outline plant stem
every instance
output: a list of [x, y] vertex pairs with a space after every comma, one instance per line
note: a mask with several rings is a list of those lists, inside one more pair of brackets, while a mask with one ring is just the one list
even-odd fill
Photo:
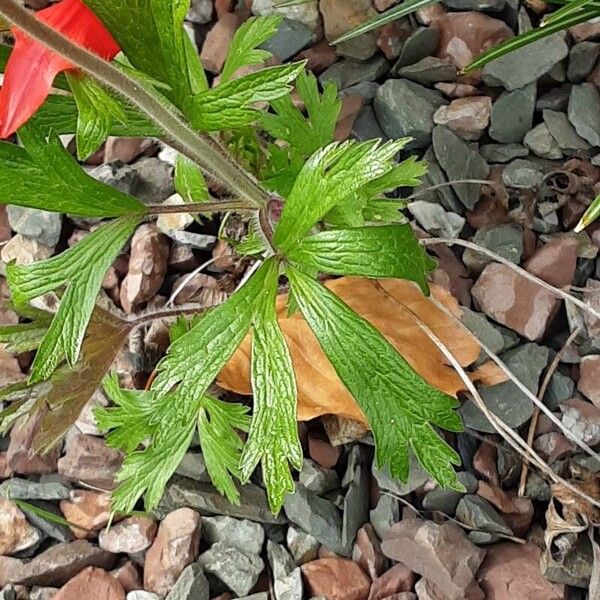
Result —
[[152, 205], [147, 207], [148, 214], [187, 213], [204, 213], [223, 212], [232, 210], [239, 211], [257, 212], [255, 208], [249, 206], [248, 203], [241, 200], [225, 200], [223, 201], [169, 205], [162, 204], [158, 205]]
[[129, 327], [134, 328], [158, 319], [199, 314], [204, 312], [213, 306], [187, 306], [189, 307], [184, 307], [160, 309], [152, 312], [145, 313], [128, 318], [126, 322]]
[[265, 207], [270, 195], [259, 184], [252, 175], [243, 169], [214, 138], [207, 134], [198, 134], [177, 113], [175, 109], [170, 110], [165, 105], [165, 101], [149, 90], [139, 81], [85, 49], [75, 44], [37, 19], [33, 15], [14, 0], [0, 0], [0, 15], [5, 18], [29, 36], [47, 47], [125, 98], [134, 106], [154, 121], [165, 133], [165, 141], [174, 148], [198, 164], [212, 176], [238, 195], [248, 200], [257, 209]]

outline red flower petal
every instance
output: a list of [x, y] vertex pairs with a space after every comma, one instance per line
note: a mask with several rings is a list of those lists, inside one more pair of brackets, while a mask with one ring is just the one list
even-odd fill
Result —
[[[37, 111], [49, 94], [56, 75], [63, 71], [72, 69], [73, 65], [19, 30], [13, 29], [15, 37], [15, 45], [6, 66], [3, 85], [0, 91], [0, 137], [5, 138], [11, 135]], [[112, 36], [92, 11], [80, 0], [62, 0], [61, 2], [36, 13], [37, 18], [65, 36], [75, 43], [88, 49], [106, 60], [111, 59], [121, 50]]]

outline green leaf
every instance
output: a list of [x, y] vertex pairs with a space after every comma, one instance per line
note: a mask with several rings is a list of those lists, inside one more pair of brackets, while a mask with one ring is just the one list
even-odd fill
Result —
[[261, 64], [272, 55], [268, 50], [256, 48], [275, 35], [282, 21], [282, 17], [275, 15], [261, 17], [251, 17], [242, 24], [236, 32], [229, 49], [226, 61], [221, 74], [221, 82], [225, 82], [230, 79], [238, 69], [253, 65]]
[[125, 217], [104, 225], [87, 236], [75, 246], [55, 257], [29, 265], [19, 265], [12, 263], [7, 266], [7, 276], [14, 302], [17, 307], [53, 290], [66, 286], [59, 308], [38, 350], [30, 371], [30, 379], [32, 383], [48, 378], [64, 355], [70, 365], [74, 365], [78, 358], [85, 331], [93, 311], [97, 295], [106, 271], [140, 221], [140, 217]]
[[316, 77], [304, 71], [296, 79], [296, 88], [299, 96], [306, 108], [306, 117], [293, 103], [291, 97], [287, 95], [272, 102], [272, 107], [276, 114], [263, 113], [261, 117], [261, 126], [276, 139], [288, 142], [291, 149], [305, 157], [309, 156], [333, 140], [334, 133], [341, 107], [341, 101], [338, 97], [335, 84], [331, 82], [325, 82], [323, 94], [319, 94]]
[[582, 231], [593, 222], [600, 216], [600, 195], [598, 195], [592, 202], [585, 212], [576, 226], [574, 230], [576, 232]]
[[4, 349], [9, 352], [17, 354], [30, 351], [37, 349], [48, 329], [49, 320], [47, 321], [36, 321], [0, 327], [0, 343], [4, 345]]
[[428, 293], [427, 274], [435, 267], [435, 263], [420, 245], [410, 225], [406, 224], [328, 230], [317, 233], [303, 239], [286, 254], [289, 260], [307, 265], [321, 272], [338, 275], [376, 277], [391, 277], [411, 280], [416, 282], [424, 293]]
[[290, 84], [304, 68], [304, 61], [267, 68], [221, 84], [207, 91], [202, 92], [195, 97], [193, 103], [192, 125], [200, 131], [218, 131], [229, 128], [237, 128], [248, 124], [258, 119], [262, 113], [253, 105], [258, 102], [268, 102], [285, 95], [291, 90]]
[[333, 46], [350, 40], [384, 26], [401, 18], [413, 13], [422, 8], [434, 3], [438, 2], [438, 0], [406, 0], [405, 2], [386, 11], [362, 23], [331, 42]]
[[199, 167], [190, 160], [182, 155], [177, 155], [175, 166], [175, 171], [174, 184], [176, 192], [187, 202], [202, 202], [208, 200], [210, 196], [206, 182]]
[[114, 405], [107, 408], [99, 407], [94, 410], [94, 414], [98, 428], [102, 431], [107, 432], [106, 440], [109, 446], [131, 454], [147, 439], [151, 437], [155, 429], [152, 423], [153, 417], [161, 408], [160, 403], [156, 401], [154, 393], [147, 391], [143, 391], [124, 389], [120, 388], [118, 376], [114, 373], [104, 379], [103, 385], [104, 391]]
[[299, 242], [314, 225], [321, 220], [331, 210], [355, 194], [371, 181], [386, 174], [395, 167], [394, 158], [404, 144], [404, 140], [383, 143], [379, 140], [358, 143], [350, 141], [341, 144], [333, 143], [316, 152], [306, 163], [297, 178], [291, 192], [284, 205], [281, 217], [275, 229], [273, 243], [285, 253]]
[[239, 465], [243, 442], [236, 430], [247, 432], [251, 421], [247, 415], [248, 407], [239, 404], [224, 402], [210, 396], [206, 395], [202, 402], [198, 417], [198, 430], [203, 456], [207, 470], [215, 487], [230, 500], [239, 502], [239, 493], [233, 479], [240, 477]]
[[205, 75], [200, 63], [197, 52], [183, 26], [189, 7], [189, 0], [127, 0], [85, 0], [85, 2], [104, 23], [118, 42], [127, 58], [136, 69], [169, 86], [169, 90], [164, 90], [164, 95], [184, 113], [192, 96], [200, 91], [208, 88]]
[[[29, 122], [39, 130], [45, 132], [53, 131], [57, 135], [76, 133], [78, 120], [78, 109], [73, 97], [64, 95], [50, 95]], [[158, 128], [136, 110], [125, 103], [121, 104], [125, 117], [125, 122], [112, 121], [109, 134], [113, 136], [132, 137], [159, 137], [163, 134]]]
[[334, 368], [367, 417], [375, 438], [377, 463], [380, 468], [389, 467], [391, 475], [403, 481], [408, 481], [410, 447], [423, 467], [441, 486], [459, 490], [463, 489], [452, 466], [461, 463], [456, 452], [438, 436], [432, 425], [451, 431], [461, 431], [461, 423], [455, 409], [459, 404], [456, 400], [431, 386], [417, 374], [376, 328], [349, 308], [342, 300], [318, 282], [289, 267], [287, 273], [301, 311]]
[[[120, 485], [113, 495], [113, 509], [128, 514], [144, 494], [146, 510], [150, 510], [158, 504], [168, 480], [177, 467], [189, 445], [202, 410], [209, 412], [202, 416], [202, 429], [209, 432], [206, 443], [200, 438], [201, 445], [207, 443], [208, 453], [228, 455], [231, 451], [231, 438], [225, 437], [221, 448], [213, 434], [222, 429], [207, 426], [206, 420], [215, 415], [215, 409], [206, 398], [207, 389], [249, 330], [255, 309], [256, 298], [264, 284], [271, 265], [263, 265], [249, 280], [223, 304], [209, 311], [186, 333], [178, 337], [171, 345], [166, 355], [157, 366], [157, 375], [151, 390], [161, 409], [155, 411], [148, 429], [152, 439], [146, 449], [134, 452], [126, 457], [118, 477]], [[229, 501], [236, 502], [239, 498], [238, 493], [217, 464], [212, 473], [224, 491], [230, 494]], [[222, 411], [215, 418], [223, 417]]]
[[19, 135], [26, 148], [21, 148], [13, 144], [0, 143], [0, 202], [79, 216], [96, 217], [106, 217], [145, 213], [147, 209], [142, 202], [94, 179], [86, 174], [68, 152], [64, 149], [55, 135], [51, 135], [47, 142], [36, 128], [29, 124], [19, 129]]
[[290, 464], [299, 471], [302, 466], [302, 450], [299, 439], [296, 414], [297, 394], [294, 372], [290, 353], [278, 323], [276, 313], [276, 304], [278, 272], [275, 262], [258, 300], [253, 326], [251, 376], [254, 404], [252, 423], [241, 461], [242, 481], [248, 481], [258, 462], [262, 461], [262, 471], [271, 509], [275, 514], [280, 511], [286, 494], [294, 491], [294, 484], [290, 470]]
[[85, 528], [73, 523], [54, 513], [43, 509], [21, 499], [13, 498], [8, 494], [7, 496], [10, 501], [27, 514], [32, 514], [41, 518], [50, 523], [53, 523], [77, 529], [81, 531], [87, 531], [92, 535], [93, 531]]
[[76, 136], [78, 160], [83, 161], [96, 151], [109, 135], [113, 121], [125, 122], [125, 113], [120, 103], [101, 85], [89, 76], [67, 74], [67, 78], [75, 99], [78, 109], [78, 118]]

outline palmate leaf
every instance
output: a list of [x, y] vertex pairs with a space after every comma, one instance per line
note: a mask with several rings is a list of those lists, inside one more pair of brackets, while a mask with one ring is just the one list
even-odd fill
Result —
[[296, 245], [317, 222], [322, 220], [328, 212], [348, 199], [352, 201], [357, 193], [367, 184], [393, 170], [395, 166], [394, 158], [404, 145], [406, 140], [391, 141], [382, 144], [379, 139], [360, 143], [355, 142], [333, 143], [316, 152], [306, 163], [297, 178], [291, 192], [284, 205], [281, 217], [275, 229], [273, 241], [276, 246], [285, 253]]
[[105, 88], [89, 76], [67, 74], [67, 78], [78, 109], [78, 117], [76, 134], [77, 156], [80, 161], [87, 159], [105, 141], [109, 134], [114, 121], [124, 123], [126, 119], [125, 113], [120, 102], [115, 99]]
[[274, 262], [260, 297], [257, 300], [257, 306], [253, 324], [251, 375], [254, 405], [251, 427], [241, 460], [242, 481], [248, 481], [258, 463], [262, 461], [262, 471], [271, 509], [275, 514], [280, 511], [286, 494], [293, 492], [294, 484], [290, 470], [290, 464], [299, 471], [302, 466], [302, 450], [299, 439], [296, 417], [297, 394], [293, 367], [289, 350], [278, 323], [276, 315], [276, 300], [278, 271]]
[[435, 263], [426, 253], [419, 243], [409, 224], [354, 228], [352, 229], [334, 229], [320, 232], [303, 239], [286, 254], [288, 259], [311, 267], [317, 271], [337, 275], [348, 275], [372, 277], [392, 277], [416, 281], [424, 293], [428, 293], [427, 273], [435, 268]]
[[389, 467], [391, 474], [402, 481], [407, 481], [409, 468], [409, 449], [413, 451], [421, 464], [441, 486], [459, 490], [463, 489], [452, 466], [461, 463], [456, 452], [437, 435], [433, 425], [451, 431], [460, 431], [462, 427], [455, 409], [459, 404], [456, 400], [431, 386], [409, 366], [377, 329], [353, 311], [338, 297], [312, 278], [289, 266], [286, 271], [300, 309], [338, 375], [358, 403], [368, 420], [375, 438], [377, 463], [379, 467]]
[[333, 141], [334, 133], [341, 107], [341, 101], [338, 97], [336, 86], [331, 82], [326, 82], [323, 89], [323, 93], [319, 94], [316, 77], [304, 71], [296, 79], [296, 86], [298, 94], [306, 108], [306, 117], [294, 104], [289, 94], [271, 102], [275, 114], [264, 112], [261, 117], [261, 126], [277, 140], [282, 140], [288, 143], [291, 150], [303, 156], [308, 157], [323, 146]]
[[282, 21], [282, 17], [275, 15], [261, 17], [252, 17], [246, 20], [237, 30], [228, 51], [227, 58], [220, 76], [221, 82], [227, 82], [237, 70], [244, 67], [260, 64], [272, 56], [271, 52], [257, 47], [272, 37], [277, 31]]
[[77, 361], [87, 325], [94, 309], [95, 302], [105, 273], [141, 219], [137, 217], [125, 217], [113, 221], [97, 229], [75, 246], [55, 257], [29, 265], [8, 264], [7, 276], [13, 300], [16, 306], [25, 306], [33, 299], [66, 285], [59, 307], [38, 350], [30, 371], [30, 382], [34, 383], [48, 378], [64, 356], [71, 366]]
[[114, 36], [133, 67], [168, 86], [162, 93], [185, 114], [190, 99], [197, 93], [208, 88], [207, 81], [196, 51], [191, 40], [182, 26], [189, 8], [189, 0], [127, 0], [85, 0], [85, 2], [104, 23]]
[[58, 138], [51, 133], [47, 141], [40, 131], [31, 124], [27, 124], [18, 131], [25, 148], [21, 148], [13, 144], [0, 143], [0, 202], [80, 216], [95, 217], [106, 217], [145, 213], [147, 209], [142, 202], [92, 178], [85, 173], [73, 158], [62, 146]]
[[36, 350], [39, 346], [47, 331], [50, 319], [45, 320], [38, 320], [27, 323], [23, 323], [5, 326], [0, 327], [0, 342], [8, 352], [16, 354]]
[[200, 93], [195, 96], [193, 103], [191, 122], [197, 130], [209, 132], [241, 127], [258, 119], [262, 113], [253, 105], [258, 102], [268, 102], [286, 95], [291, 89], [290, 85], [304, 68], [305, 62], [298, 62], [278, 66], [270, 67], [221, 84], [214, 88]]
[[[143, 495], [146, 509], [151, 510], [160, 500], [166, 483], [177, 467], [189, 445], [197, 424], [201, 433], [200, 441], [204, 454], [208, 456], [207, 467], [217, 489], [227, 494], [230, 501], [237, 502], [240, 497], [232, 478], [233, 462], [231, 458], [234, 452], [238, 464], [240, 449], [227, 428], [244, 428], [246, 422], [240, 409], [221, 406], [216, 399], [207, 399], [206, 390], [247, 333], [251, 325], [258, 297], [273, 266], [270, 262], [261, 266], [245, 285], [232, 295], [227, 302], [209, 311], [186, 333], [179, 335], [157, 367], [157, 376], [152, 387], [155, 402], [159, 403], [160, 410], [156, 410], [147, 430], [151, 438], [148, 446], [127, 456], [118, 477], [120, 484], [113, 496], [113, 509], [125, 513], [129, 513]], [[219, 463], [219, 457], [223, 457], [224, 463]]]

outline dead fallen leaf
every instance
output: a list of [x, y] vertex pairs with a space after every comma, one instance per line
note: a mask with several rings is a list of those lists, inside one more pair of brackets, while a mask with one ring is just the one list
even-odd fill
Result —
[[[406, 308], [418, 315], [451, 351], [462, 366], [469, 366], [479, 357], [480, 347], [474, 338], [445, 314], [412, 283], [404, 280], [382, 280], [377, 283], [369, 279], [347, 277], [325, 282], [326, 286], [345, 301], [353, 309], [381, 331], [418, 373], [432, 385], [454, 396], [465, 387], [463, 382], [436, 346], [420, 328]], [[287, 295], [280, 295], [277, 300], [278, 319], [291, 352], [298, 385], [298, 420], [309, 420], [324, 414], [331, 414], [366, 422], [364, 415], [336, 374], [306, 323], [299, 314], [287, 317], [285, 309]], [[223, 388], [245, 395], [251, 394], [250, 371], [251, 336], [249, 334], [220, 373], [218, 382]], [[460, 307], [450, 293], [438, 286], [431, 286], [432, 295], [456, 315], [460, 316]], [[497, 383], [498, 374], [489, 368], [481, 374], [485, 381], [487, 375]]]

